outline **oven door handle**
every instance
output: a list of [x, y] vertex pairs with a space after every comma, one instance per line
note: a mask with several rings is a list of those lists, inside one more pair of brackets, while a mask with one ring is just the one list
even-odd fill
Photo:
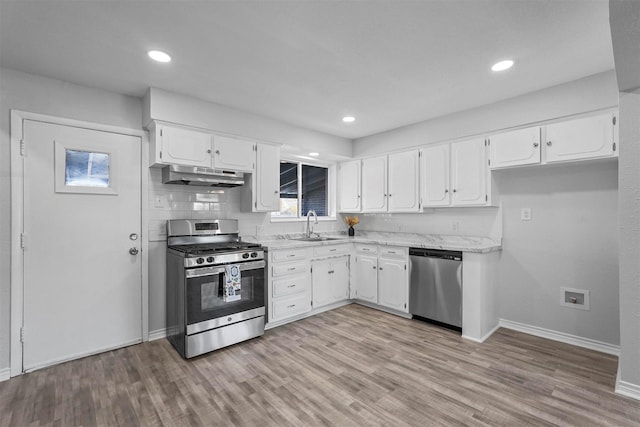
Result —
[[[219, 266], [204, 267], [186, 270], [186, 277], [189, 278], [198, 277], [217, 274], [225, 272], [225, 266], [223, 265]], [[248, 262], [233, 264], [232, 265], [239, 267], [240, 271], [256, 270], [264, 268], [266, 266], [266, 262], [263, 260], [259, 260], [261, 261]]]

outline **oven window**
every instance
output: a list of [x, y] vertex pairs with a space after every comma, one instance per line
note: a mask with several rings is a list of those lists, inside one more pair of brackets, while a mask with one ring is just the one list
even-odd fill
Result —
[[187, 279], [187, 324], [193, 324], [206, 321], [252, 309], [264, 306], [265, 284], [265, 268], [261, 268], [241, 271], [240, 287], [231, 294], [228, 289], [225, 295], [225, 274], [221, 273]]
[[244, 301], [249, 301], [253, 299], [254, 280], [254, 276], [245, 276], [241, 278], [241, 285], [239, 290], [235, 290], [236, 295], [232, 298], [227, 294], [225, 299], [225, 283], [223, 273], [215, 276], [218, 280], [202, 283], [200, 292], [201, 296], [201, 301], [200, 310], [204, 312], [227, 306], [227, 305]]

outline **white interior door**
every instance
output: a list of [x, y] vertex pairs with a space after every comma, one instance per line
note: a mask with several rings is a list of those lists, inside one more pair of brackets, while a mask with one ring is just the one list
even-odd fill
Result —
[[141, 141], [139, 137], [26, 120], [24, 124], [25, 155], [24, 160], [24, 234], [23, 333], [23, 372], [60, 362], [139, 342], [142, 337], [142, 262], [139, 254], [141, 225]]

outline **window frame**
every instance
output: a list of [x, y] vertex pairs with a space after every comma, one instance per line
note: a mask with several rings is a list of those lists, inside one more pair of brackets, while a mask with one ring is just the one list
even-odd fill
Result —
[[[297, 164], [297, 176], [298, 194], [297, 203], [300, 208], [302, 205], [302, 165], [327, 168], [327, 209], [328, 215], [324, 216], [318, 216], [318, 221], [336, 221], [336, 164], [327, 162], [303, 160], [290, 157], [282, 156], [279, 163], [292, 163]], [[299, 222], [306, 221], [306, 216], [301, 215], [301, 208], [299, 214], [297, 217], [286, 217], [274, 216], [275, 212], [270, 212], [270, 222]]]

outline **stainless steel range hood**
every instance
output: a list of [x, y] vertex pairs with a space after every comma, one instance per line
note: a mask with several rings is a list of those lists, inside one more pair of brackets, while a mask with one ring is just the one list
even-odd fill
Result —
[[227, 187], [235, 187], [244, 185], [244, 174], [240, 172], [200, 167], [171, 165], [162, 168], [162, 182], [165, 184], [174, 184], [198, 186]]

